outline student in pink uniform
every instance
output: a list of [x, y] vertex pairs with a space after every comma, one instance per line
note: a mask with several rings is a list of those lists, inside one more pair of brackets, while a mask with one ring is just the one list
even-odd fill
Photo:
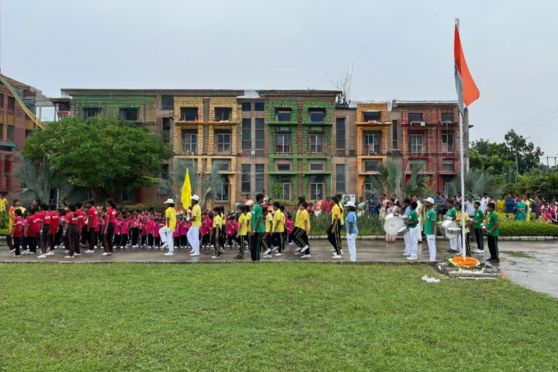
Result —
[[120, 227], [121, 235], [120, 248], [122, 249], [126, 249], [128, 241], [128, 238], [129, 230], [127, 217], [126, 219], [125, 216], [121, 216]]
[[23, 223], [22, 212], [20, 208], [16, 208], [14, 212], [14, 219], [10, 233], [13, 241], [13, 248], [12, 250], [15, 257], [21, 257], [21, 249], [23, 234]]
[[164, 227], [164, 225], [161, 221], [160, 217], [156, 217], [154, 223], [155, 223], [154, 234], [154, 248], [156, 249], [160, 249], [161, 243], [161, 239], [159, 230]]
[[238, 246], [240, 245], [240, 241], [237, 236], [238, 224], [238, 222], [233, 212], [230, 212], [226, 219], [226, 220], [227, 246], [229, 248], [233, 248], [232, 243], [233, 245], [233, 241], [236, 242], [237, 247]]
[[146, 217], [146, 222], [147, 228], [146, 226], [147, 232], [147, 246], [151, 249], [153, 248], [154, 242], [154, 234], [155, 224], [153, 218], [153, 217], [150, 212], [150, 214]]
[[180, 224], [180, 245], [182, 248], [186, 248], [188, 246], [187, 241], [187, 234], [189, 230], [191, 224], [187, 220], [186, 218], [182, 218]]
[[114, 245], [116, 248], [120, 248], [121, 244], [121, 228], [122, 216], [119, 214], [116, 221], [114, 229]]

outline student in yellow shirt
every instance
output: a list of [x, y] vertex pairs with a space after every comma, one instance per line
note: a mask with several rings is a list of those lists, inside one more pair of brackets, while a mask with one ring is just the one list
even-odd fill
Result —
[[272, 242], [273, 226], [274, 214], [266, 208], [263, 208], [263, 212], [265, 224], [265, 229], [264, 236], [262, 240], [262, 243], [265, 249], [264, 254], [264, 258], [271, 258], [272, 248]]
[[338, 259], [342, 257], [341, 254], [340, 231], [341, 230], [342, 210], [337, 196], [333, 196], [332, 199], [333, 205], [331, 213], [331, 223], [327, 231], [328, 240], [334, 249], [334, 253], [332, 258]]
[[165, 216], [165, 225], [159, 231], [161, 239], [163, 243], [162, 247], [164, 248], [168, 247], [168, 252], [163, 255], [168, 256], [173, 256], [174, 252], [174, 239], [173, 234], [175, 230], [176, 224], [176, 212], [175, 205], [173, 199], [167, 199], [164, 204], [166, 205]]
[[285, 244], [284, 240], [285, 226], [285, 216], [282, 210], [281, 206], [279, 202], [274, 202], [273, 206], [274, 210], [273, 223], [273, 235], [272, 240], [275, 246], [272, 250], [276, 251], [275, 256], [282, 256]]
[[242, 206], [238, 208], [239, 213], [238, 216], [238, 225], [237, 236], [240, 242], [239, 253], [235, 258], [238, 259], [243, 259], [244, 257], [245, 246], [246, 242], [246, 238], [248, 231], [247, 227], [248, 221], [246, 215], [247, 206]]
[[222, 222], [220, 212], [220, 208], [216, 206], [213, 210], [213, 228], [212, 235], [213, 233], [212, 239], [213, 243], [214, 251], [212, 258], [213, 259], [219, 258], [221, 254], [221, 232]]
[[309, 215], [307, 209], [307, 204], [304, 200], [298, 203], [298, 210], [295, 217], [295, 227], [293, 231], [293, 239], [295, 243], [298, 247], [298, 252], [302, 255], [301, 258], [311, 258], [308, 236], [309, 231], [310, 233], [310, 220]]
[[[470, 240], [470, 233], [471, 219], [468, 213], [464, 214], [466, 236], [465, 240], [466, 256], [471, 257]], [[457, 209], [456, 221], [461, 228], [462, 216], [461, 203], [457, 202], [455, 204], [456, 211]], [[458, 249], [460, 254], [462, 254], [462, 236], [461, 231], [457, 239], [458, 241]]]
[[199, 232], [201, 225], [202, 219], [201, 209], [198, 203], [199, 201], [199, 195], [192, 195], [191, 199], [192, 203], [191, 214], [191, 226], [187, 234], [187, 238], [189, 243], [192, 248], [192, 253], [190, 253], [190, 256], [200, 256], [199, 241]]

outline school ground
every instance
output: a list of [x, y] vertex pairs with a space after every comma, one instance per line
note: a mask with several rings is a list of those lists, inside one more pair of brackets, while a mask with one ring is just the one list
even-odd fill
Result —
[[435, 284], [420, 281], [422, 275], [439, 276], [429, 264], [369, 264], [362, 265], [284, 262], [279, 264], [221, 264], [167, 265], [147, 263], [81, 264], [56, 264], [0, 263], [0, 302], [2, 309], [0, 320], [0, 371], [46, 370], [82, 371], [97, 370], [245, 370], [256, 371], [279, 370], [345, 371], [372, 370], [416, 371], [429, 370], [555, 370], [558, 365], [558, 301], [550, 296], [531, 291], [504, 279], [477, 281], [445, 279]]
[[[549, 294], [554, 297], [558, 298], [558, 240], [549, 240], [545, 241], [499, 241], [501, 256], [500, 268], [503, 276], [530, 289]], [[162, 250], [128, 249], [118, 250], [111, 257], [102, 257], [99, 251], [92, 255], [83, 254], [70, 261], [75, 263], [84, 262], [96, 263], [107, 262], [166, 263], [250, 263], [250, 254], [246, 252], [244, 260], [234, 260], [237, 250], [227, 249], [220, 259], [211, 259], [212, 250], [202, 251], [200, 257], [190, 257], [187, 250], [177, 248], [175, 255], [171, 257], [164, 256]], [[409, 263], [403, 255], [403, 244], [400, 239], [395, 243], [388, 244], [381, 240], [357, 240], [357, 254], [358, 262], [365, 263]], [[288, 246], [283, 257], [261, 258], [262, 262], [269, 261], [273, 262], [296, 261], [323, 262], [350, 262], [345, 242], [343, 258], [337, 261], [331, 258], [331, 245], [324, 239], [311, 239], [311, 259], [305, 260], [295, 254], [295, 245]], [[55, 250], [55, 255], [44, 260], [40, 260], [33, 256], [22, 256], [18, 258], [11, 257], [5, 245], [0, 245], [0, 262], [69, 262], [64, 257], [64, 250]], [[437, 240], [437, 260], [444, 260], [450, 257], [448, 240]], [[428, 251], [425, 242], [420, 245], [419, 263], [428, 263]], [[490, 256], [487, 251], [485, 255], [477, 257], [482, 261]], [[472, 249], [476, 248], [476, 244], [472, 243]]]

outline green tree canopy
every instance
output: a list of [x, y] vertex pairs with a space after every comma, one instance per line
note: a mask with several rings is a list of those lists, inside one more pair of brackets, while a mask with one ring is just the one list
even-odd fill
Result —
[[96, 118], [86, 121], [73, 118], [67, 118], [50, 124], [46, 129], [36, 131], [27, 139], [23, 154], [27, 160], [37, 163], [47, 162], [54, 171], [67, 177], [69, 182], [75, 186], [90, 189], [99, 197], [109, 196], [125, 191], [132, 191], [140, 187], [149, 185], [153, 183], [151, 176], [160, 174], [162, 161], [171, 157], [173, 153], [167, 149], [161, 139], [152, 135], [145, 129], [137, 127], [133, 124], [112, 119], [100, 119]]

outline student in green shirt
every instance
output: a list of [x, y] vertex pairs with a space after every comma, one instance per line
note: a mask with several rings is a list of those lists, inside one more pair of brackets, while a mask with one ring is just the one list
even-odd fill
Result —
[[474, 234], [475, 240], [477, 244], [477, 250], [474, 252], [478, 255], [484, 255], [484, 240], [482, 230], [482, 226], [485, 216], [483, 212], [480, 207], [480, 202], [475, 200], [474, 204], [473, 227]]
[[260, 256], [261, 244], [262, 238], [265, 232], [265, 225], [263, 215], [262, 205], [264, 197], [262, 193], [256, 194], [256, 202], [252, 208], [251, 215], [251, 222], [252, 230], [250, 234], [251, 236], [250, 248], [252, 261], [260, 261]]
[[487, 236], [488, 245], [491, 257], [488, 261], [499, 262], [498, 242], [499, 232], [499, 220], [496, 212], [495, 211], [495, 203], [491, 201], [488, 205], [488, 215], [487, 213], [488, 222], [485, 228], [485, 232]]
[[414, 200], [410, 205], [411, 211], [406, 221], [407, 226], [409, 231], [409, 246], [410, 256], [407, 257], [408, 260], [418, 260], [418, 246], [419, 236], [420, 232], [418, 227], [419, 219], [417, 211], [418, 203]]
[[424, 200], [425, 210], [426, 208], [425, 216], [424, 231], [424, 235], [426, 236], [429, 252], [430, 262], [435, 262], [436, 258], [436, 224], [437, 218], [436, 213], [433, 207], [434, 203], [434, 199], [430, 197]]

